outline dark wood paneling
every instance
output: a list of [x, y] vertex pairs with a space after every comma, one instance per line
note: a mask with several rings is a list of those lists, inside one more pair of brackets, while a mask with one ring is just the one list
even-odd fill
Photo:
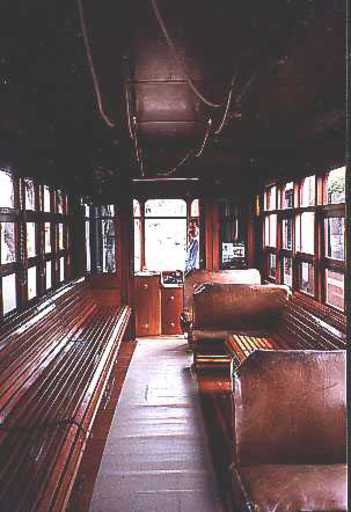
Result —
[[183, 309], [183, 288], [162, 288], [161, 294], [162, 310], [161, 314], [162, 320], [162, 334], [181, 334], [182, 331], [180, 325], [180, 315]]
[[136, 328], [136, 335], [140, 336], [161, 335], [161, 300], [160, 275], [154, 276], [135, 276], [135, 306]]

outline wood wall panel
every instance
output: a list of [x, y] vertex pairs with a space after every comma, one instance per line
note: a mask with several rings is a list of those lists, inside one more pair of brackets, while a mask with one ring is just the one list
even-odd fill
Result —
[[134, 282], [135, 286], [135, 307], [136, 329], [136, 336], [153, 336], [161, 334], [161, 300], [160, 275], [154, 276], [135, 276]]
[[180, 324], [180, 315], [183, 310], [183, 288], [162, 288], [161, 294], [162, 306], [162, 310], [161, 314], [162, 320], [162, 334], [166, 334], [170, 335], [177, 334], [181, 334], [182, 330]]

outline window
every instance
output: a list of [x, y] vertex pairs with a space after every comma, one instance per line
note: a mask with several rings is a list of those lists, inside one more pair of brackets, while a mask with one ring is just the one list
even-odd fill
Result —
[[45, 284], [46, 290], [49, 290], [52, 286], [52, 263], [49, 259], [49, 261], [46, 261], [45, 268]]
[[291, 288], [292, 286], [292, 258], [290, 257], [283, 257], [283, 283]]
[[306, 207], [315, 205], [316, 189], [316, 176], [310, 176], [303, 179], [300, 188], [300, 207]]
[[26, 224], [27, 236], [27, 257], [30, 258], [36, 256], [36, 226], [34, 222], [27, 222]]
[[282, 245], [283, 249], [290, 250], [292, 250], [293, 246], [292, 222], [292, 218], [282, 219]]
[[[48, 290], [60, 284], [63, 280], [68, 278], [70, 273], [70, 262], [68, 240], [68, 234], [69, 224], [67, 214], [67, 197], [64, 191], [51, 191], [48, 186], [36, 183], [30, 178], [18, 178], [9, 172], [0, 171], [0, 292], [2, 296], [2, 305], [0, 313], [0, 318], [10, 312], [43, 294]], [[54, 212], [51, 202], [52, 197], [57, 207]], [[56, 268], [52, 262], [61, 261]], [[26, 286], [21, 285], [26, 282]]]
[[314, 212], [305, 212], [296, 216], [296, 250], [299, 252], [309, 254], [314, 254], [314, 243], [315, 223], [314, 225], [315, 216]]
[[238, 200], [223, 199], [219, 201], [220, 246], [220, 255], [221, 269], [229, 269], [242, 268], [246, 263], [246, 244], [245, 223], [244, 219], [245, 213], [245, 208]]
[[134, 272], [138, 272], [142, 270], [142, 228], [141, 209], [139, 201], [134, 199], [133, 202], [134, 229]]
[[276, 247], [277, 239], [277, 215], [275, 214], [271, 214], [265, 217], [265, 246], [268, 247]]
[[333, 306], [338, 309], [343, 310], [344, 306], [344, 274], [340, 272], [334, 271], [326, 268], [326, 303]]
[[0, 208], [15, 208], [14, 182], [12, 176], [8, 173], [2, 170], [0, 172]]
[[277, 206], [277, 201], [276, 203], [277, 197], [277, 188], [276, 186], [272, 186], [268, 188], [267, 189], [265, 194], [264, 205], [264, 209], [268, 211], [275, 210], [276, 210]]
[[300, 290], [308, 294], [313, 296], [314, 294], [314, 267], [312, 263], [306, 262], [302, 262], [300, 265]]
[[[105, 205], [102, 206], [91, 208], [92, 217], [91, 220], [93, 221], [91, 225], [93, 232], [89, 231], [89, 236], [93, 236], [95, 247], [95, 259], [90, 264], [93, 271], [105, 273], [113, 273], [117, 271], [116, 260], [116, 228], [115, 209], [114, 205]], [[87, 263], [90, 261], [88, 256]]]
[[29, 179], [25, 179], [24, 181], [25, 195], [25, 209], [28, 211], [34, 211], [35, 209], [35, 187], [33, 181]]
[[60, 251], [64, 249], [64, 228], [63, 223], [60, 223], [57, 225], [58, 229], [58, 250]]
[[16, 276], [14, 273], [9, 275], [2, 277], [2, 294], [3, 316], [12, 311], [17, 307], [16, 290]]
[[264, 264], [265, 276], [268, 281], [276, 281], [287, 285], [293, 289], [309, 295], [316, 300], [340, 311], [344, 310], [345, 251], [344, 244], [345, 218], [345, 167], [338, 168], [308, 176], [295, 182], [291, 181], [277, 185], [280, 210], [274, 212], [274, 187], [268, 186], [264, 192], [265, 210], [261, 212], [264, 253]]
[[36, 266], [31, 266], [33, 267], [28, 268], [27, 275], [27, 292], [28, 300], [30, 300], [36, 297], [37, 295], [37, 270]]
[[269, 264], [268, 273], [269, 277], [276, 278], [277, 266], [276, 255], [274, 254], [269, 254]]
[[51, 252], [51, 224], [50, 222], [46, 222], [44, 225], [44, 249], [46, 254], [52, 253]]
[[134, 230], [134, 268], [135, 272], [142, 270], [160, 271], [167, 270], [182, 270], [188, 271], [194, 268], [199, 268], [199, 203], [197, 199], [187, 203], [182, 199], [149, 199], [144, 202], [133, 200]]
[[341, 168], [335, 169], [327, 173], [325, 190], [324, 191], [324, 204], [339, 204], [345, 202], [345, 178], [346, 168], [342, 166]]
[[65, 278], [65, 258], [63, 257], [62, 256], [59, 260], [59, 278], [60, 282], [63, 282]]
[[332, 259], [344, 261], [344, 217], [330, 217], [324, 220], [324, 224], [325, 232], [324, 230], [325, 242], [325, 256]]
[[293, 182], [288, 182], [290, 183], [285, 184], [282, 189], [281, 192], [281, 208], [284, 209], [288, 209], [293, 207], [294, 187], [294, 186]]
[[50, 189], [48, 186], [44, 186], [43, 189], [43, 206], [44, 212], [50, 212], [51, 210], [51, 194]]
[[16, 261], [16, 256], [15, 233], [15, 224], [12, 222], [0, 222], [1, 244], [1, 265], [12, 263]]
[[64, 198], [65, 200], [63, 192], [61, 190], [57, 190], [57, 211], [59, 214], [63, 214], [64, 212], [64, 205], [65, 203]]

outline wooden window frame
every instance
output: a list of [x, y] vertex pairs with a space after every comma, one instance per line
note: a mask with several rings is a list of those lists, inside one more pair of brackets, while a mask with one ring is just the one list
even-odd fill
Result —
[[[70, 245], [68, 236], [71, 220], [68, 213], [69, 195], [61, 188], [64, 208], [62, 213], [58, 213], [55, 209], [56, 202], [55, 198], [57, 193], [53, 187], [49, 187], [51, 212], [43, 212], [43, 195], [44, 185], [31, 177], [18, 177], [14, 172], [9, 172], [14, 184], [14, 208], [0, 208], [0, 222], [14, 222], [15, 230], [16, 262], [0, 265], [0, 277], [15, 273], [16, 279], [16, 308], [4, 315], [2, 301], [2, 283], [0, 279], [0, 319], [5, 318], [23, 309], [28, 304], [35, 303], [41, 296], [62, 285], [71, 278], [71, 264]], [[35, 235], [36, 255], [28, 258], [27, 253], [27, 242], [26, 235], [27, 223], [35, 223]], [[36, 266], [36, 296], [29, 300], [27, 276], [28, 268]], [[28, 179], [34, 184], [34, 196], [35, 210], [26, 210], [26, 200], [25, 183]], [[45, 222], [50, 222], [51, 228], [51, 252], [46, 254], [45, 249], [44, 230]], [[57, 245], [58, 241], [55, 232], [59, 223], [63, 224], [64, 247], [59, 251]], [[52, 269], [52, 285], [50, 289], [46, 289], [46, 261], [51, 261]], [[64, 281], [59, 281], [59, 269], [56, 263], [61, 256], [65, 258]]]
[[[334, 270], [345, 274], [345, 262], [326, 257], [325, 252], [325, 241], [324, 220], [329, 217], [345, 217], [345, 203], [325, 204], [327, 180], [328, 174], [333, 168], [323, 172], [309, 173], [305, 176], [297, 180], [289, 179], [267, 184], [264, 191], [263, 204], [267, 207], [267, 190], [276, 185], [276, 210], [261, 209], [261, 228], [264, 263], [263, 268], [265, 281], [283, 284], [283, 267], [284, 257], [292, 258], [292, 291], [313, 299], [328, 308], [339, 313], [343, 313], [340, 309], [326, 302], [326, 269]], [[297, 250], [296, 243], [296, 216], [305, 212], [314, 212], [314, 254], [307, 254]], [[314, 297], [300, 289], [300, 266], [302, 262], [314, 264]], [[300, 202], [301, 198], [301, 189], [304, 178], [315, 175], [315, 204], [311, 206], [302, 206]], [[266, 246], [265, 239], [265, 218], [272, 214], [277, 214], [277, 248]], [[292, 218], [292, 234], [293, 242], [291, 251], [283, 248], [283, 219]], [[286, 183], [294, 182], [293, 204], [292, 208], [282, 208], [283, 202], [283, 193]], [[276, 254], [277, 260], [277, 268], [276, 279], [269, 275], [269, 254]]]

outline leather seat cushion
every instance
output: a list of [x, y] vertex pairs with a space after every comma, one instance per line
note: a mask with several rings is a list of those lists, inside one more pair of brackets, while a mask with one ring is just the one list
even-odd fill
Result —
[[347, 468], [345, 464], [333, 464], [331, 465], [260, 465], [241, 468], [239, 470], [242, 482], [254, 510], [258, 512], [300, 512], [311, 511], [326, 512], [347, 511]]

